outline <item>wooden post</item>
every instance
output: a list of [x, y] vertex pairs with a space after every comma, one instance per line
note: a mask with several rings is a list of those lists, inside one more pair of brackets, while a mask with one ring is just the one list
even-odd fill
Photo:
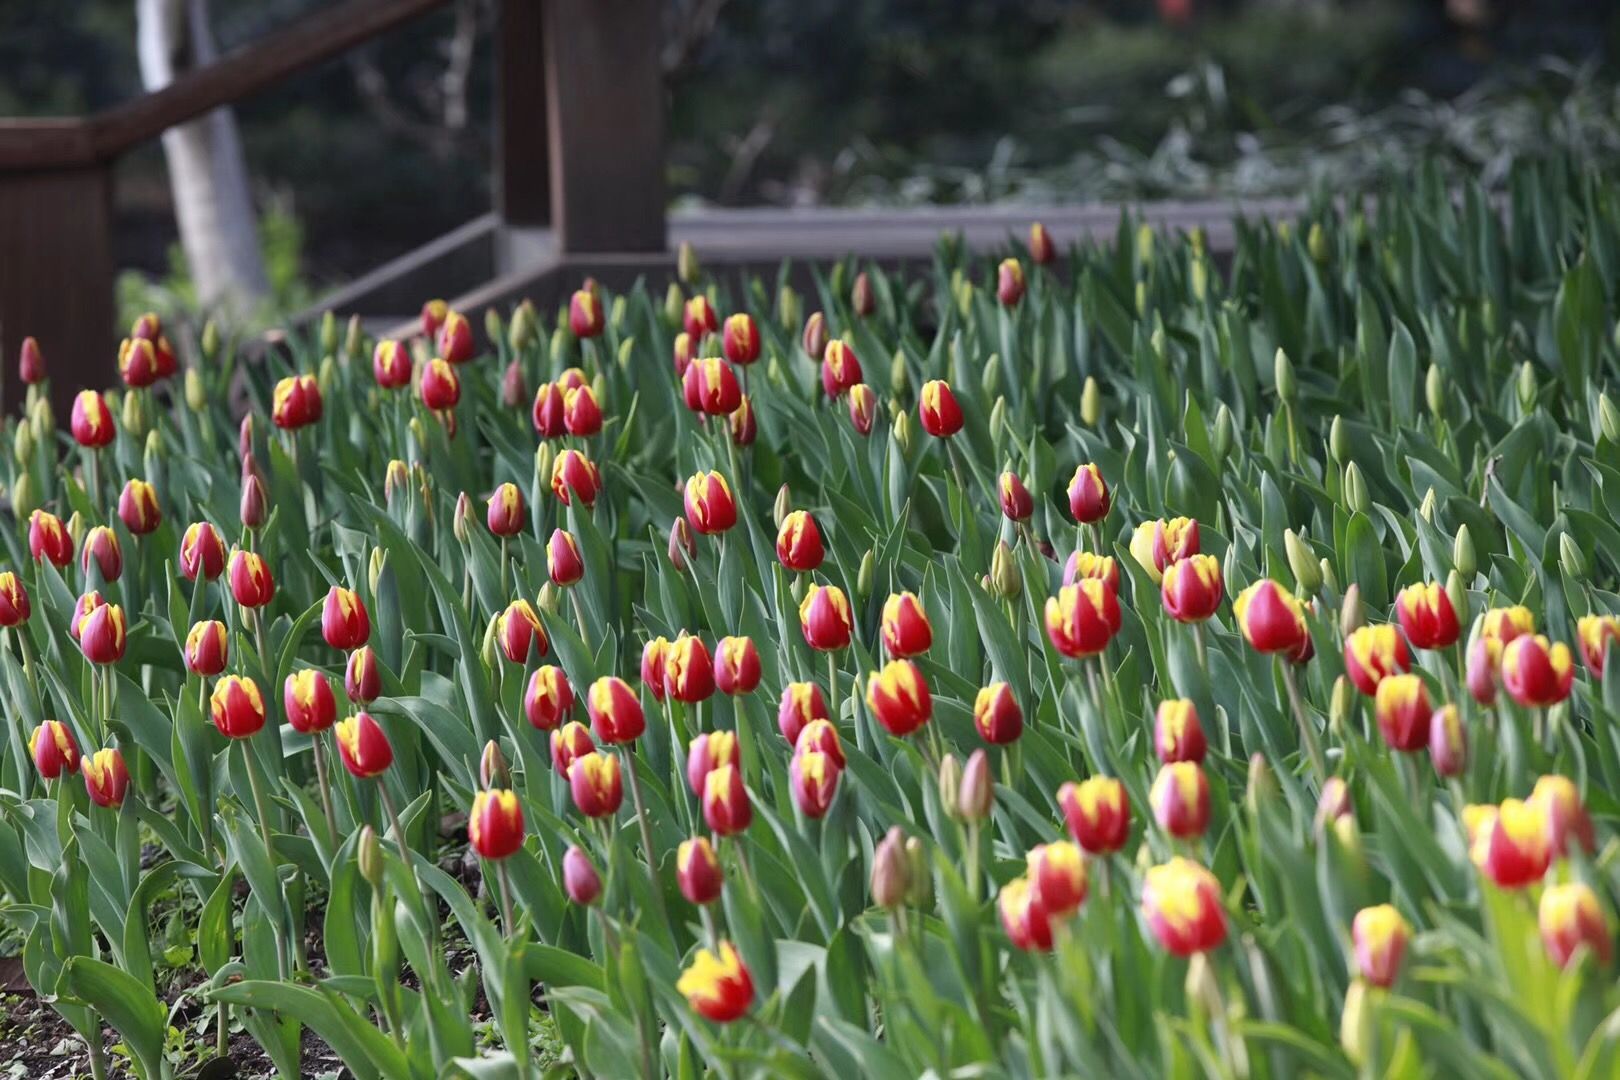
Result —
[[542, 0], [502, 0], [496, 43], [497, 64], [495, 172], [495, 205], [502, 224], [521, 228], [547, 226], [551, 221], [550, 167], [546, 134], [546, 78]]
[[661, 0], [544, 0], [547, 135], [550, 147], [552, 218], [560, 250], [566, 253], [662, 251], [665, 247], [664, 96], [660, 58]]

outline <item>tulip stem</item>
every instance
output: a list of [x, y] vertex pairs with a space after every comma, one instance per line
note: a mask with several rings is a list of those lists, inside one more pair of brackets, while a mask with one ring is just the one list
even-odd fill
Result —
[[312, 737], [312, 753], [323, 812], [326, 818], [328, 842], [334, 856], [337, 849], [337, 840], [334, 809], [331, 793], [330, 781], [320, 740], [320, 732], [315, 732]]
[[398, 816], [397, 808], [384, 780], [379, 776], [377, 781], [380, 798], [395, 836], [396, 844], [403, 864], [406, 870], [415, 876], [414, 863], [406, 843], [406, 834]]
[[1200, 621], [1192, 623], [1192, 629], [1197, 661], [1200, 668], [1207, 678], [1209, 674], [1204, 624]]
[[978, 820], [971, 820], [965, 825], [966, 843], [965, 877], [969, 900], [976, 905], [979, 897], [979, 870], [980, 826]]
[[699, 910], [708, 943], [711, 950], [718, 954], [720, 943], [720, 939], [716, 923], [709, 904], [700, 904]]
[[1313, 768], [1316, 773], [1319, 784], [1325, 784], [1328, 774], [1325, 758], [1314, 728], [1307, 717], [1293, 666], [1288, 660], [1279, 657], [1277, 662], [1280, 666], [1291, 707]]
[[632, 794], [647, 866], [649, 871], [649, 883], [654, 905], [660, 919], [666, 926], [670, 924], [659, 879], [649, 819], [645, 808], [636, 756], [633, 747], [628, 747], [625, 756], [631, 783]]
[[586, 621], [582, 605], [577, 590], [571, 588], [568, 590], [579, 633], [583, 641], [589, 641], [590, 639], [587, 629]]
[[829, 650], [827, 654], [828, 674], [829, 683], [828, 688], [828, 705], [836, 726], [841, 710], [838, 694], [838, 665], [836, 652]]
[[505, 936], [510, 937], [514, 934], [513, 908], [509, 878], [504, 860], [497, 860], [496, 865], [496, 873], [502, 909], [503, 929]]
[[[278, 864], [273, 843], [269, 817], [258, 767], [248, 740], [244, 739], [238, 741], [242, 751], [262, 840], [269, 860], [279, 882]], [[279, 978], [283, 981], [288, 980], [287, 943], [281, 921], [277, 920], [274, 929], [277, 965]], [[283, 896], [283, 909], [287, 905]]]
[[508, 560], [508, 538], [503, 535], [500, 542], [499, 585], [498, 595], [504, 598], [508, 594], [505, 586]]

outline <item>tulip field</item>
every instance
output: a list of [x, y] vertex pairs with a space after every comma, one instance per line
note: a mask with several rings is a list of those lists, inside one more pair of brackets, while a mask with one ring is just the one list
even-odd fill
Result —
[[4, 423], [5, 550], [1, 553], [0, 948], [65, 1026], [60, 1075], [429, 1078], [633, 1077], [1612, 1077], [1620, 1075], [1620, 991], [1611, 961], [1620, 867], [1620, 406], [1620, 188], [1569, 168], [1524, 165], [1501, 196], [1424, 178], [1364, 206], [1322, 202], [1295, 221], [1238, 221], [1233, 252], [1122, 220], [1108, 244], [1031, 230], [986, 253], [942, 237], [932, 262], [897, 273], [851, 262], [740, 282], [683, 251], [677, 276], [614, 293], [587, 279], [564, 308], [458, 312], [429, 301], [412, 333], [381, 342], [335, 318], [264, 349], [148, 315], [118, 350], [122, 386], [83, 388], [63, 417], [49, 407], [50, 341], [26, 342], [17, 366], [29, 403]]

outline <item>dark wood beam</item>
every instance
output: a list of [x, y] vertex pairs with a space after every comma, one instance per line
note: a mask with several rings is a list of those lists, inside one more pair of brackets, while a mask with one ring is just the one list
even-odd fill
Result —
[[550, 166], [548, 161], [546, 72], [544, 62], [544, 16], [541, 0], [501, 0], [499, 25], [496, 40], [497, 62], [495, 172], [494, 180], [496, 211], [504, 224], [519, 227], [541, 227], [551, 222]]

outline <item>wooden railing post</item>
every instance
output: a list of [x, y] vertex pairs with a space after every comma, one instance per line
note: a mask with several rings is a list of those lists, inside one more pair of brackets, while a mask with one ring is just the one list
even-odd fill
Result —
[[544, 24], [542, 0], [501, 0], [496, 42], [497, 63], [495, 172], [494, 182], [496, 210], [503, 224], [520, 228], [543, 227], [552, 221], [546, 116], [546, 74], [544, 62]]
[[566, 253], [661, 251], [665, 248], [664, 93], [660, 61], [662, 0], [543, 0], [547, 130], [551, 183], [552, 221], [560, 250]]

